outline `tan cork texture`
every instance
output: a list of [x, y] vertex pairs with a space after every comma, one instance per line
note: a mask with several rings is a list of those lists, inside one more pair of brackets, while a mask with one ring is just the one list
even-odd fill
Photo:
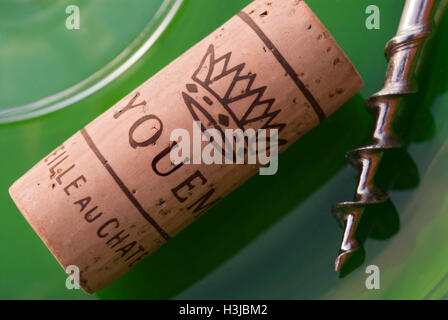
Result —
[[192, 132], [193, 120], [198, 119], [208, 128], [263, 128], [278, 129], [282, 151], [340, 107], [362, 87], [362, 79], [338, 45], [304, 1], [292, 0], [274, 0], [269, 2], [255, 1], [245, 9], [69, 139], [47, 157], [38, 163], [11, 187], [10, 193], [22, 213], [63, 267], [76, 264], [81, 270], [81, 286], [89, 293], [101, 290], [186, 227], [214, 204], [258, 171], [259, 165], [241, 165], [171, 164], [169, 154], [173, 146], [169, 134], [175, 129], [182, 128]]

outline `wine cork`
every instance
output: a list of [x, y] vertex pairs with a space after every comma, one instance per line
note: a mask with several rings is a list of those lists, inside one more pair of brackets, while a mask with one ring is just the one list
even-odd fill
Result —
[[80, 269], [80, 284], [85, 291], [91, 293], [103, 289], [182, 230], [223, 197], [258, 171], [260, 164], [234, 164], [172, 163], [170, 155], [176, 145], [170, 138], [173, 131], [182, 129], [194, 136], [196, 120], [201, 120], [200, 133], [208, 129], [278, 129], [278, 143], [280, 152], [322, 121], [362, 88], [362, 79], [336, 42], [303, 0], [262, 0], [254, 2], [218, 29], [78, 132], [19, 179], [10, 189], [10, 193], [21, 212], [64, 268], [74, 265]]

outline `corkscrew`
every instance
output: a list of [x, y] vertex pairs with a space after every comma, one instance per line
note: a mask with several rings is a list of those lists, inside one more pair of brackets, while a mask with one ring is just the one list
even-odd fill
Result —
[[352, 150], [347, 153], [347, 161], [360, 171], [359, 178], [354, 200], [335, 204], [332, 209], [333, 213], [343, 227], [345, 228], [339, 253], [335, 263], [335, 271], [339, 272], [353, 253], [362, 246], [356, 236], [357, 228], [367, 205], [379, 204], [385, 202], [388, 198], [387, 194], [376, 186], [374, 179], [384, 154], [388, 150], [402, 147], [403, 143], [394, 126], [400, 112], [404, 97], [417, 91], [417, 87], [413, 81], [421, 49], [432, 28], [433, 16], [437, 0], [407, 0], [403, 12], [397, 34], [387, 43], [385, 53], [389, 62], [383, 88], [366, 101], [366, 108], [375, 118], [375, 122], [372, 137], [372, 144]]

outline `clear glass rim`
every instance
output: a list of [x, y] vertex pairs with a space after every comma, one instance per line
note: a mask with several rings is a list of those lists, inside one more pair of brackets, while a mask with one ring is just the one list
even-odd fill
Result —
[[181, 6], [184, 0], [164, 0], [154, 17], [132, 43], [112, 60], [101, 69], [80, 82], [68, 88], [57, 93], [27, 104], [17, 106], [13, 106], [0, 111], [0, 124], [15, 122], [38, 117], [59, 110], [75, 103], [89, 96], [107, 85], [121, 75], [139, 60], [153, 45], [165, 30], [173, 19]]

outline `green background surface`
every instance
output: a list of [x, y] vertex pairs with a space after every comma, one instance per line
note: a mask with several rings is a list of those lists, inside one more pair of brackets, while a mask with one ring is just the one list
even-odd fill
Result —
[[[364, 107], [364, 99], [381, 88], [386, 66], [383, 52], [385, 43], [395, 34], [404, 1], [375, 0], [381, 11], [381, 30], [367, 30], [365, 26], [365, 9], [373, 1], [357, 0], [307, 0], [309, 4], [349, 56], [365, 81], [365, 88], [335, 114], [280, 156], [278, 173], [274, 176], [255, 176], [176, 237], [105, 290], [90, 296], [79, 290], [66, 290], [65, 284], [66, 275], [16, 208], [7, 191], [13, 182], [53, 149], [144, 81], [224, 22], [250, 2], [239, 0], [186, 0], [170, 26], [145, 56], [119, 78], [95, 94], [62, 110], [33, 120], [0, 126], [1, 169], [0, 196], [2, 227], [0, 234], [0, 298], [35, 298], [77, 299], [81, 298], [190, 299], [300, 299], [364, 299], [445, 298], [448, 293], [448, 170], [448, 123], [448, 66], [445, 58], [448, 47], [448, 13], [438, 13], [438, 28], [425, 53], [419, 77], [420, 92], [409, 99], [409, 109], [413, 116], [410, 124], [411, 140], [405, 154], [393, 156], [399, 188], [390, 191], [391, 201], [397, 212], [382, 217], [377, 209], [370, 214], [380, 216], [376, 231], [365, 241], [365, 258], [360, 265], [343, 276], [334, 273], [333, 266], [342, 232], [330, 212], [332, 203], [352, 199], [358, 173], [346, 164], [344, 156], [346, 151], [369, 141], [372, 119]], [[373, 263], [381, 269], [381, 290], [367, 290], [365, 286], [365, 268]], [[14, 87], [18, 99], [26, 99], [27, 92]], [[20, 76], [34, 78], [32, 72], [18, 70]], [[70, 74], [59, 74], [61, 83]], [[31, 42], [28, 51], [39, 50]], [[0, 60], [0, 73], [6, 63]]]
[[[160, 6], [163, 0], [137, 0], [127, 1], [125, 6], [123, 1], [103, 1], [15, 1], [7, 0], [0, 3], [0, 28], [2, 32], [0, 36], [0, 59], [2, 60], [1, 93], [0, 102], [2, 106], [15, 106], [31, 102], [63, 90], [72, 85], [83, 80], [104, 66], [104, 61], [110, 61], [116, 57], [116, 48], [121, 46], [125, 49], [128, 39], [134, 39], [136, 33], [142, 30]], [[82, 27], [78, 30], [69, 32], [64, 27], [66, 17], [65, 8], [71, 4], [79, 5]], [[19, 91], [23, 88], [27, 89], [26, 95]], [[126, 23], [116, 23], [120, 19]]]

